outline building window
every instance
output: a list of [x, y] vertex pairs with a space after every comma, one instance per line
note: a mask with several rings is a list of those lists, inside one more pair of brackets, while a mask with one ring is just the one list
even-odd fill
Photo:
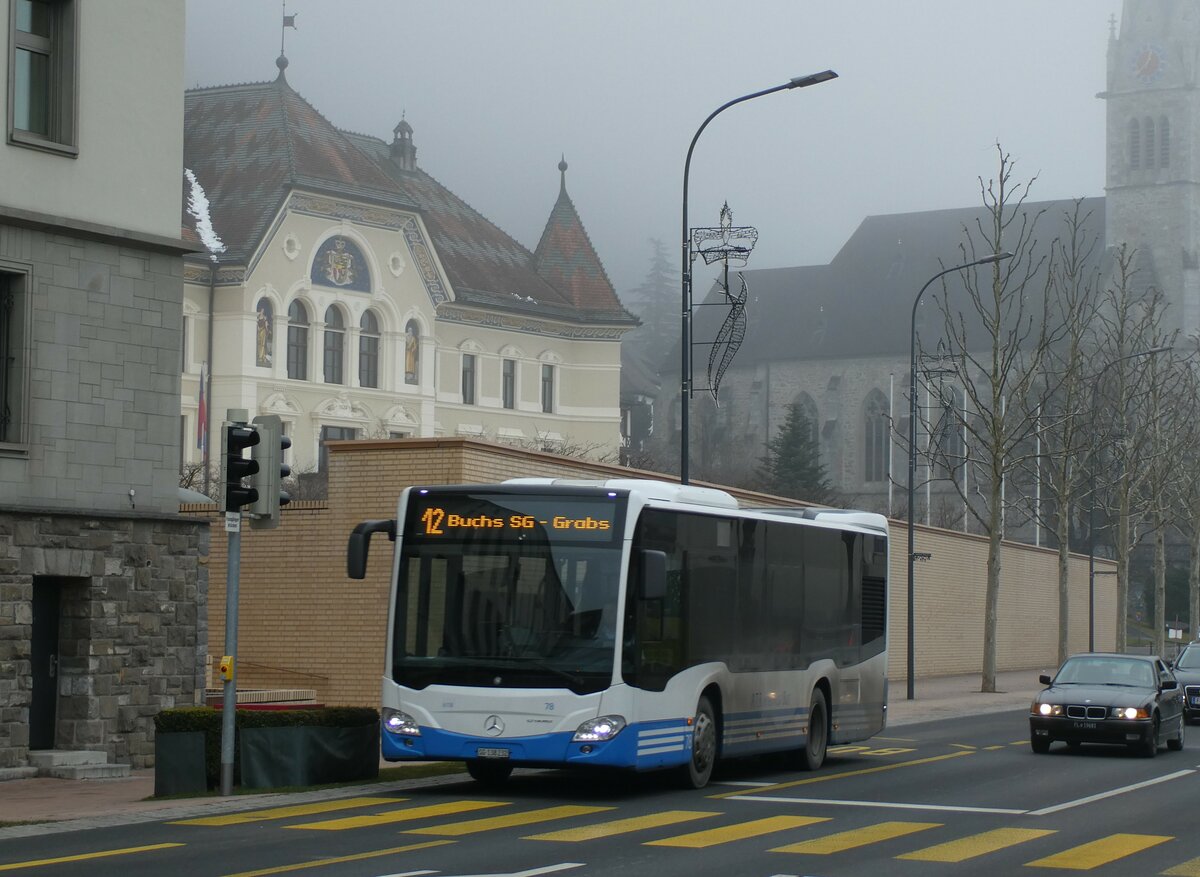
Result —
[[936, 461], [936, 470], [939, 477], [948, 478], [956, 477], [965, 462], [965, 448], [962, 423], [962, 408], [957, 388], [939, 385], [935, 397], [930, 400], [931, 433], [930, 438], [931, 445], [930, 452]]
[[308, 328], [309, 322], [306, 308], [300, 301], [294, 301], [288, 310], [287, 374], [289, 378], [296, 380], [307, 380], [308, 340]]
[[1136, 169], [1140, 167], [1141, 163], [1141, 133], [1139, 120], [1135, 119], [1131, 119], [1129, 123], [1129, 163], [1131, 168]]
[[326, 442], [337, 440], [355, 440], [357, 436], [357, 429], [353, 427], [321, 426], [318, 467], [318, 471], [327, 472], [328, 454]]
[[345, 333], [344, 323], [340, 311], [335, 307], [331, 307], [326, 310], [323, 351], [323, 360], [324, 364], [323, 375], [325, 383], [336, 384], [344, 384], [344, 369], [343, 364]]
[[475, 405], [476, 367], [476, 355], [463, 353], [462, 358], [461, 387], [463, 404]]
[[1145, 161], [1146, 168], [1154, 168], [1156, 158], [1155, 147], [1155, 124], [1153, 119], [1146, 117], [1144, 121], [1143, 134], [1143, 142]]
[[874, 390], [868, 398], [865, 408], [864, 437], [865, 461], [864, 480], [869, 483], [885, 481], [888, 476], [888, 406], [886, 397], [879, 390]]
[[502, 402], [505, 409], [515, 409], [515, 371], [516, 363], [514, 360], [504, 359], [502, 367]]
[[11, 5], [9, 29], [9, 83], [8, 129], [10, 142], [75, 155], [77, 107], [76, 60], [78, 49], [76, 0], [16, 0]]
[[541, 368], [541, 404], [543, 413], [553, 413], [554, 409], [554, 365], [543, 364]]
[[360, 322], [359, 357], [359, 385], [363, 387], [378, 388], [379, 358], [379, 327], [378, 322], [372, 311], [367, 310], [363, 315]]
[[1168, 118], [1165, 115], [1159, 118], [1159, 166], [1163, 168], [1169, 167], [1170, 159], [1170, 127]]
[[24, 443], [27, 439], [26, 432], [29, 371], [28, 364], [29, 314], [28, 275], [0, 271], [0, 444]]

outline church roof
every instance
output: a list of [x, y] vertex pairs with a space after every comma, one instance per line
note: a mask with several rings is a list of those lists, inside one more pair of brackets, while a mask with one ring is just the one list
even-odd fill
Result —
[[[589, 242], [589, 269], [605, 280], [609, 302], [600, 291], [582, 295], [569, 274], [539, 273], [534, 255], [427, 173], [417, 168], [404, 169], [392, 159], [391, 146], [378, 138], [339, 130], [289, 85], [282, 70], [275, 81], [190, 90], [185, 94], [185, 166], [194, 172], [208, 199], [213, 227], [226, 246], [222, 261], [246, 261], [255, 252], [290, 191], [296, 189], [420, 213], [457, 300], [545, 316], [624, 323], [634, 321], [621, 307]], [[588, 241], [572, 206], [578, 236]], [[185, 213], [184, 229], [192, 223]]]
[[[972, 229], [978, 242], [977, 222], [990, 222], [987, 209], [976, 207], [866, 217], [828, 265], [742, 271], [748, 285], [746, 335], [733, 366], [769, 360], [909, 355], [913, 304], [923, 285], [940, 270], [965, 261], [958, 247], [966, 240], [964, 229]], [[1036, 237], [1042, 247], [1065, 232], [1065, 216], [1074, 210], [1074, 200], [1025, 203], [1023, 210], [1032, 215], [1041, 212]], [[1096, 256], [1100, 256], [1104, 240], [1104, 198], [1086, 198], [1081, 203], [1084, 239], [1099, 239]], [[728, 309], [718, 306], [696, 308], [694, 338], [697, 344], [713, 339]], [[918, 330], [927, 323], [942, 323], [932, 297], [942, 289], [938, 281], [921, 298], [926, 315], [918, 314]], [[953, 273], [945, 278], [952, 297], [962, 286]], [[694, 352], [697, 376], [703, 374], [702, 346]], [[1043, 289], [1044, 273], [1030, 281], [1028, 289]], [[714, 286], [705, 301], [716, 301], [721, 294]], [[737, 291], [738, 283], [731, 271], [730, 285]]]
[[583, 310], [617, 313], [625, 312], [592, 244], [575, 207], [566, 190], [565, 177], [567, 163], [563, 159], [558, 165], [561, 175], [560, 192], [535, 252], [535, 262], [538, 273], [567, 295], [572, 304]]

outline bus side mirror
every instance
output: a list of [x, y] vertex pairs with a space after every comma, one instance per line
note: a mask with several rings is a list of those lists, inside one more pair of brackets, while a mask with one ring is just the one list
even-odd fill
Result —
[[347, 576], [354, 579], [365, 579], [367, 565], [370, 539], [373, 533], [385, 532], [391, 541], [395, 542], [396, 534], [396, 520], [372, 520], [361, 523], [355, 527], [349, 539], [347, 554]]
[[640, 599], [644, 600], [663, 599], [666, 595], [667, 572], [666, 567], [666, 552], [655, 550], [642, 550], [640, 556], [641, 569], [640, 574]]

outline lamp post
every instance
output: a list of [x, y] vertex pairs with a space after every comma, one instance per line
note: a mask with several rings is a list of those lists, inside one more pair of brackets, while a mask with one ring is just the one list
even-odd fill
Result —
[[785, 83], [731, 100], [714, 110], [702, 123], [691, 140], [686, 156], [683, 181], [682, 216], [682, 276], [681, 357], [681, 437], [680, 484], [689, 484], [689, 452], [691, 377], [691, 257], [688, 211], [688, 185], [690, 166], [693, 150], [700, 135], [709, 123], [720, 113], [732, 106], [779, 91], [806, 87], [837, 78], [837, 73], [831, 70], [793, 78]]
[[914, 572], [915, 552], [914, 529], [915, 519], [914, 486], [916, 462], [916, 430], [917, 408], [916, 375], [917, 376], [915, 339], [917, 310], [924, 293], [936, 280], [950, 273], [980, 265], [998, 262], [1012, 257], [1012, 253], [1000, 252], [942, 270], [928, 280], [917, 295], [912, 308], [910, 342], [910, 382], [909, 389], [910, 401], [907, 500], [908, 517], [907, 552], [907, 700], [914, 700], [915, 651], [914, 646]]
[[[1089, 621], [1088, 652], [1094, 651], [1094, 627], [1095, 611], [1094, 582], [1096, 574], [1094, 565], [1095, 555], [1095, 539], [1094, 530], [1096, 475], [1096, 444], [1093, 432], [1093, 437], [1090, 456], [1089, 514], [1088, 523], [1089, 548], [1088, 569]], [[1121, 362], [1138, 357], [1153, 355], [1172, 350], [1171, 346], [1162, 346], [1134, 352], [1119, 357], [1107, 363], [1097, 372], [1092, 385], [1091, 416], [1095, 416], [1098, 390], [1103, 376], [1108, 369]], [[1123, 607], [1117, 607], [1117, 611], [1123, 611]]]

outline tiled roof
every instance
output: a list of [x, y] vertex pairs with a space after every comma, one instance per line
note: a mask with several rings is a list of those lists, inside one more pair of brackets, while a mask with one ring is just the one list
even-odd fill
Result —
[[184, 166], [192, 169], [208, 197], [214, 229], [226, 246], [225, 260], [241, 260], [250, 257], [291, 188], [342, 193], [346, 196], [400, 206], [412, 206], [392, 181], [289, 85], [282, 74], [272, 82], [199, 89], [185, 93]]
[[[403, 169], [392, 157], [391, 145], [377, 138], [339, 130], [290, 87], [282, 71], [275, 81], [192, 90], [185, 94], [185, 166], [194, 172], [208, 199], [212, 226], [226, 246], [222, 261], [245, 261], [252, 256], [291, 190], [298, 189], [419, 212], [458, 301], [543, 316], [612, 323], [635, 322], [621, 306], [568, 199], [569, 216], [562, 213], [565, 191], [560, 197], [546, 230], [557, 229], [547, 256], [559, 271], [539, 274], [536, 256], [420, 168]], [[195, 236], [185, 203], [184, 230]]]
[[535, 252], [537, 272], [566, 294], [571, 303], [582, 310], [617, 313], [625, 313], [622, 306], [566, 190], [565, 175], [567, 165], [564, 159], [559, 165], [561, 175], [560, 192]]

